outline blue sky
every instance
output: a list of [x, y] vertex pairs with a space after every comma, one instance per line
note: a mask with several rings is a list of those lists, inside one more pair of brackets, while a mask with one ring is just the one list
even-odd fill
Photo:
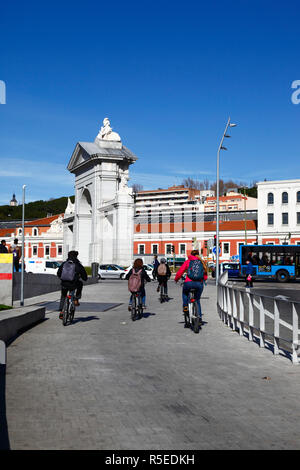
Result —
[[7, 100], [5, 105], [0, 104], [0, 204], [5, 204], [14, 192], [20, 201], [22, 184], [27, 184], [27, 201], [73, 195], [73, 176], [65, 169], [77, 141], [94, 141], [104, 117], [108, 116], [114, 130], [121, 135], [123, 143], [140, 158], [131, 168], [131, 183], [141, 183], [146, 190], [178, 184], [186, 177], [215, 179], [217, 150], [228, 116], [239, 125], [231, 131], [232, 138], [226, 140], [227, 151], [221, 155], [221, 178], [250, 183], [255, 180], [300, 178], [299, 140], [300, 106], [292, 103], [292, 81], [300, 79], [299, 60], [299, 2], [247, 1], [134, 1], [55, 1], [49, 2], [7, 2], [1, 7], [0, 28], [0, 79], [6, 82]]

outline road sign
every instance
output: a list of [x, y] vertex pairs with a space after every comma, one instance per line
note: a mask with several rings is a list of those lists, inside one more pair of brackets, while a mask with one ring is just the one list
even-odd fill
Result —
[[[215, 255], [216, 253], [216, 247], [214, 246], [212, 250]], [[221, 253], [221, 249], [219, 247], [219, 255]]]

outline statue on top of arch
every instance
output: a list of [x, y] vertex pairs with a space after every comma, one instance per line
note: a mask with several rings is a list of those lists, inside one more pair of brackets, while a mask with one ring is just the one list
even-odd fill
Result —
[[100, 130], [96, 138], [96, 139], [110, 141], [121, 142], [121, 138], [120, 138], [119, 134], [113, 131], [112, 130], [109, 119], [106, 116], [103, 121], [103, 125]]

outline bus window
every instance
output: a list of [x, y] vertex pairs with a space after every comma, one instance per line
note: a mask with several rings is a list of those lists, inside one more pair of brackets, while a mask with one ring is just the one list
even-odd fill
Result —
[[270, 261], [270, 254], [268, 253], [260, 253], [260, 265], [265, 266], [269, 266], [271, 264]]

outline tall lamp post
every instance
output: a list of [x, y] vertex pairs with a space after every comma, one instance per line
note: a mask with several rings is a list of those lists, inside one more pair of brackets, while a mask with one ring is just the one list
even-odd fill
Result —
[[244, 187], [244, 220], [245, 236], [245, 245], [247, 245], [247, 222], [246, 205], [247, 198], [246, 195], [246, 187]]
[[230, 117], [229, 117], [218, 149], [217, 156], [217, 192], [216, 196], [217, 204], [217, 210], [216, 231], [216, 285], [218, 285], [219, 273], [219, 178], [220, 156], [220, 151], [223, 150], [227, 150], [227, 148], [223, 146], [224, 139], [227, 138], [232, 137], [226, 133], [229, 127], [234, 127], [237, 125], [233, 123], [231, 123]]
[[23, 185], [22, 189], [23, 189], [22, 211], [22, 254], [21, 275], [21, 286], [20, 305], [23, 306], [24, 304], [24, 266], [25, 250], [24, 252], [25, 246], [25, 235], [24, 230], [25, 232], [25, 191], [26, 185]]

